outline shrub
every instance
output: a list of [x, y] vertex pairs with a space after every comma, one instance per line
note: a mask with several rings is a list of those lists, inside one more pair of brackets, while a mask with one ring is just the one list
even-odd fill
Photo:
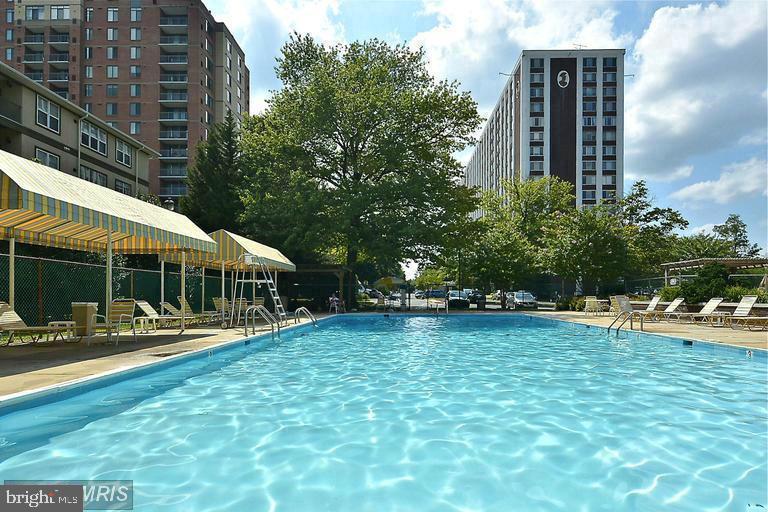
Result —
[[694, 279], [683, 282], [680, 286], [680, 295], [684, 297], [687, 303], [691, 304], [705, 302], [711, 298], [723, 296], [727, 286], [728, 272], [724, 265], [717, 263], [710, 263], [701, 268]]
[[560, 297], [556, 303], [556, 310], [561, 311], [583, 311], [585, 307], [585, 299], [582, 297], [565, 296], [567, 297]]
[[744, 295], [758, 295], [758, 302], [763, 303], [768, 302], [768, 291], [756, 288], [752, 288], [741, 286], [727, 286], [724, 290], [724, 292], [722, 296], [726, 302], [739, 302]]
[[680, 286], [664, 286], [660, 291], [659, 295], [660, 295], [662, 301], [667, 302], [671, 302], [680, 295]]

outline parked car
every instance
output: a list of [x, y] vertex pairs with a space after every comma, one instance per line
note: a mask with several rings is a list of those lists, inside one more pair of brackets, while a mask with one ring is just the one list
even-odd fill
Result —
[[467, 297], [471, 304], [475, 304], [479, 301], [484, 301], [485, 299], [485, 295], [482, 291], [478, 290], [471, 290], [467, 295]]
[[449, 292], [448, 297], [448, 304], [449, 308], [462, 309], [468, 309], [470, 305], [470, 302], [465, 293], [461, 291], [455, 290]]
[[445, 298], [446, 296], [445, 291], [443, 290], [429, 290], [424, 292], [423, 298], [427, 299], [430, 298]]
[[374, 289], [370, 289], [366, 291], [369, 297], [375, 299], [384, 298], [384, 295], [378, 290]]
[[415, 290], [414, 294], [414, 298], [418, 299], [422, 299], [424, 298], [424, 294], [425, 292], [421, 290]]
[[536, 297], [530, 292], [521, 290], [516, 292], [511, 292], [507, 294], [507, 307], [516, 309], [529, 308], [535, 309], [538, 305]]

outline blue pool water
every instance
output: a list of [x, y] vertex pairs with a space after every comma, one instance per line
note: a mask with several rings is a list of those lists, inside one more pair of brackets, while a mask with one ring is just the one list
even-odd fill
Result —
[[768, 383], [766, 359], [700, 351], [658, 338], [619, 339], [600, 330], [512, 315], [471, 315], [444, 317], [336, 317], [314, 331], [305, 329], [276, 343], [265, 340], [193, 360], [44, 405], [0, 415], [0, 479], [134, 479], [136, 510], [338, 511], [525, 510], [611, 511], [628, 510], [757, 510], [768, 505]]

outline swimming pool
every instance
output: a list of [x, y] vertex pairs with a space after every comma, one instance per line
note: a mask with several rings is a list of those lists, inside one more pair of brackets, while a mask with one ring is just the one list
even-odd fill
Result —
[[318, 330], [303, 328], [275, 343], [263, 338], [249, 344], [185, 362], [36, 407], [16, 410], [0, 416], [0, 479], [133, 479], [135, 510], [285, 510], [289, 511], [474, 510], [742, 510], [767, 503], [768, 396], [765, 357], [746, 359], [734, 353], [697, 350], [653, 336], [619, 340], [601, 330], [514, 314], [440, 316], [341, 316], [322, 322]]

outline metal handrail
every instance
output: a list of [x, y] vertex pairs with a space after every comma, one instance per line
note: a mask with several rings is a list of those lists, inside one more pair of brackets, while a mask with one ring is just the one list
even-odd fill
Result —
[[305, 307], [300, 307], [295, 310], [294, 315], [295, 323], [299, 322], [300, 313], [303, 313], [312, 323], [314, 327], [317, 327], [317, 322], [315, 316]]
[[620, 312], [609, 326], [607, 331], [610, 333], [611, 328], [621, 319], [623, 318], [623, 320], [616, 329], [616, 334], [618, 337], [620, 329], [626, 324], [628, 320], [630, 323], [630, 330], [634, 330], [633, 320], [636, 314], [640, 320], [640, 331], [644, 331], [644, 318], [642, 314], [638, 314], [638, 312], [633, 311], [631, 312], [625, 311]]
[[248, 325], [249, 313], [252, 320], [251, 325], [251, 333], [255, 334], [255, 316], [257, 311], [261, 317], [270, 325], [272, 337], [274, 340], [275, 328], [276, 326], [277, 330], [278, 339], [280, 337], [281, 325], [275, 318], [265, 307], [261, 305], [251, 306], [246, 309], [245, 316], [245, 334], [248, 335]]

